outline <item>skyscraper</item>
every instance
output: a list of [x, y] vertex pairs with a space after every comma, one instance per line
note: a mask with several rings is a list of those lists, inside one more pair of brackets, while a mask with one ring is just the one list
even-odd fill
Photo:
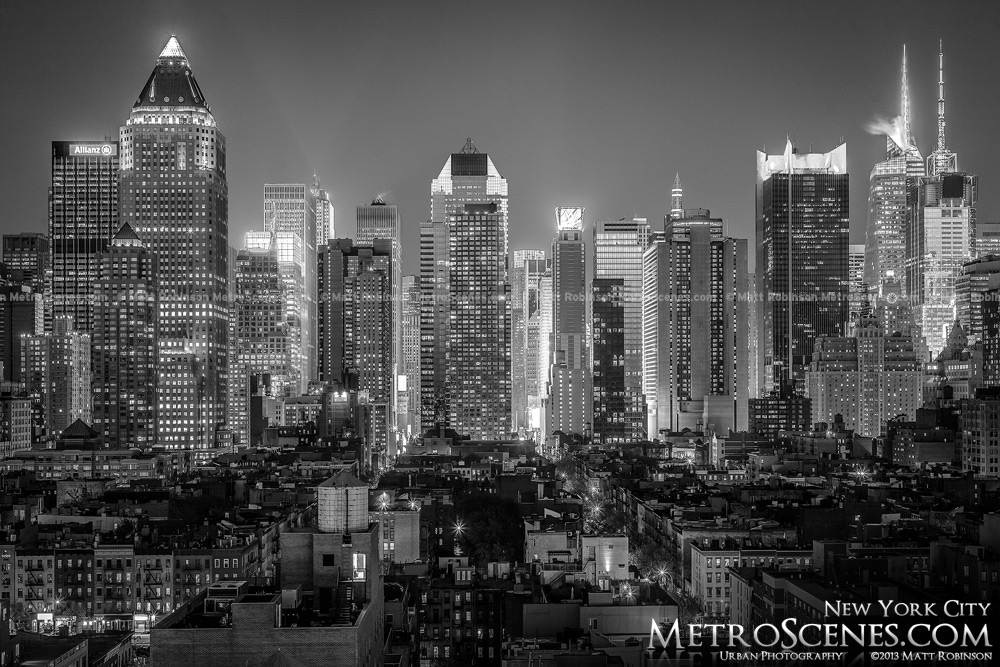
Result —
[[63, 316], [53, 320], [51, 332], [26, 336], [22, 341], [22, 380], [28, 393], [41, 398], [48, 432], [57, 436], [78, 418], [88, 424], [92, 422], [91, 402], [91, 340], [89, 335], [80, 333], [74, 330], [71, 316]]
[[231, 426], [239, 444], [251, 445], [249, 416], [252, 386], [258, 388], [258, 392], [273, 397], [286, 396], [292, 384], [297, 391], [298, 376], [292, 360], [297, 337], [289, 323], [286, 313], [286, 291], [288, 287], [282, 276], [275, 232], [272, 243], [265, 248], [246, 248], [237, 253], [235, 277], [235, 356], [231, 363], [231, 400], [233, 420]]
[[357, 246], [349, 239], [331, 240], [322, 254], [323, 296], [321, 300], [324, 337], [321, 347], [324, 364], [324, 381], [340, 382], [350, 390], [356, 390], [369, 407], [372, 450], [379, 459], [364, 462], [366, 466], [383, 464], [394, 425], [391, 421], [392, 376], [391, 357], [392, 337], [391, 298], [392, 242], [387, 239], [375, 239], [369, 247]]
[[[537, 374], [536, 360], [530, 358], [528, 343], [528, 326], [533, 304], [537, 306], [537, 265], [540, 260], [544, 266], [545, 251], [539, 249], [513, 250], [513, 262], [511, 268], [511, 313], [512, 341], [511, 345], [512, 367], [512, 431], [524, 435], [530, 428], [528, 396], [529, 374], [529, 364], [533, 373]], [[536, 296], [535, 304], [528, 303], [529, 291]], [[537, 340], [532, 350], [537, 350]]]
[[656, 241], [645, 251], [643, 293], [644, 388], [649, 416], [648, 428], [651, 433], [709, 429], [723, 436], [729, 430], [746, 430], [749, 392], [749, 335], [747, 253], [747, 240], [724, 237], [722, 219], [712, 218], [706, 209], [687, 209], [677, 218], [668, 220], [663, 238]]
[[[52, 179], [49, 192], [49, 238], [51, 257], [51, 269], [46, 290], [52, 300], [50, 318], [71, 315], [78, 330], [89, 333], [92, 325], [92, 290], [98, 275], [97, 254], [106, 250], [118, 228], [119, 206], [119, 143], [112, 141], [99, 142], [91, 141], [63, 142], [52, 142]], [[150, 204], [144, 197], [139, 206]], [[136, 196], [133, 191], [131, 197], [134, 202]]]
[[356, 245], [370, 247], [376, 239], [383, 239], [389, 242], [391, 250], [391, 258], [388, 312], [391, 332], [391, 357], [386, 360], [391, 376], [389, 405], [391, 432], [388, 455], [393, 459], [396, 453], [398, 435], [402, 427], [398, 420], [402, 416], [398, 386], [403, 352], [401, 307], [402, 295], [401, 222], [398, 210], [395, 205], [387, 205], [381, 196], [373, 200], [370, 205], [357, 206]]
[[783, 377], [801, 385], [817, 336], [840, 336], [848, 316], [849, 184], [846, 143], [827, 153], [800, 154], [788, 140], [784, 155], [770, 155], [757, 151], [756, 225], [756, 273], [761, 303], [758, 312], [758, 363], [765, 393], [780, 388]]
[[224, 297], [228, 292], [228, 196], [225, 140], [192, 73], [190, 64], [176, 37], [171, 37], [157, 58], [156, 64], [120, 133], [121, 159], [119, 218], [128, 223], [158, 259], [159, 384], [157, 437], [168, 448], [207, 448], [215, 445], [217, 432], [226, 426], [229, 308]]
[[[649, 245], [652, 233], [644, 217], [630, 220], [596, 221], [593, 233], [594, 262], [593, 277], [595, 281], [610, 279], [622, 281], [621, 290], [615, 292], [616, 304], [620, 302], [624, 319], [619, 348], [618, 337], [606, 337], [601, 346], [601, 354], [621, 365], [622, 386], [615, 383], [614, 396], [605, 393], [609, 406], [617, 406], [612, 412], [618, 413], [614, 438], [624, 441], [637, 441], [646, 438], [646, 406], [643, 391], [643, 313], [642, 300], [643, 278], [643, 254]], [[611, 388], [602, 385], [595, 387], [595, 400]], [[598, 282], [598, 288], [606, 289]]]
[[[541, 441], [543, 395], [546, 391], [549, 329], [543, 327], [542, 306], [542, 295], [543, 277], [548, 273], [548, 290], [547, 294], [551, 295], [551, 275], [548, 261], [544, 256], [540, 258], [527, 260], [525, 264], [524, 293], [522, 300], [525, 321], [524, 332], [524, 344], [525, 365], [524, 374], [528, 436], [537, 442]], [[541, 360], [543, 342], [545, 346], [545, 364]], [[549, 300], [549, 325], [551, 320], [551, 298]], [[512, 344], [512, 350], [517, 344], [516, 340]]]
[[405, 440], [420, 434], [420, 316], [421, 298], [419, 278], [415, 276], [403, 276], [402, 285], [401, 321], [402, 325], [402, 352], [400, 373], [405, 379], [405, 384], [399, 387], [402, 399], [400, 403], [403, 419], [402, 436]]
[[905, 250], [908, 225], [907, 187], [913, 180], [925, 175], [923, 159], [913, 140], [910, 130], [910, 114], [905, 47], [904, 45], [901, 82], [901, 116], [884, 129], [886, 133], [886, 159], [873, 167], [870, 174], [868, 217], [866, 230], [864, 280], [868, 290], [878, 298], [906, 292]]
[[506, 216], [496, 201], [486, 204], [465, 204], [462, 210], [448, 216], [450, 330], [447, 342], [446, 402], [449, 407], [449, 425], [457, 431], [474, 439], [497, 440], [509, 437], [511, 432], [510, 286], [507, 280], [508, 249]]
[[96, 295], [92, 338], [93, 362], [93, 428], [103, 435], [106, 446], [113, 448], [135, 447], [148, 448], [157, 443], [158, 365], [158, 275], [157, 258], [141, 240], [129, 224], [125, 223], [117, 232], [109, 248], [98, 257], [99, 274], [95, 290]]
[[978, 197], [978, 176], [958, 171], [958, 155], [947, 148], [945, 140], [945, 111], [942, 51], [939, 55], [939, 89], [937, 146], [927, 159], [927, 176], [916, 179], [910, 183], [908, 199], [910, 225], [906, 240], [906, 267], [908, 292], [914, 307], [914, 316], [932, 359], [943, 350], [956, 315], [955, 282], [964, 263], [973, 259], [975, 254], [976, 208]]
[[276, 233], [282, 271], [287, 286], [286, 295], [289, 318], [298, 320], [301, 339], [298, 351], [292, 353], [299, 358], [298, 392], [305, 393], [309, 380], [317, 378], [317, 246], [317, 211], [312, 189], [303, 184], [265, 184], [264, 189], [264, 233]]
[[[439, 174], [431, 183], [431, 218], [420, 227], [421, 286], [423, 299], [421, 322], [421, 385], [422, 399], [421, 418], [426, 429], [440, 422], [447, 422], [453, 412], [449, 400], [447, 347], [450, 343], [450, 327], [453, 320], [451, 297], [452, 240], [456, 238], [450, 229], [455, 217], [464, 215], [466, 204], [496, 204], [497, 231], [506, 254], [508, 222], [508, 183], [500, 174], [488, 154], [479, 152], [470, 138], [459, 152], [450, 155]], [[503, 281], [507, 281], [505, 253], [503, 260]], [[489, 252], [497, 250], [491, 240]], [[491, 267], [494, 259], [491, 253], [489, 260]], [[502, 338], [509, 341], [509, 331]], [[504, 374], [509, 379], [509, 368]]]
[[591, 427], [592, 414], [596, 407], [592, 402], [590, 357], [587, 336], [587, 298], [586, 251], [583, 235], [584, 211], [583, 207], [558, 207], [556, 211], [557, 235], [552, 245], [552, 278], [553, 282], [552, 325], [549, 371], [550, 424], [548, 436], [557, 431], [568, 434], [588, 435]]

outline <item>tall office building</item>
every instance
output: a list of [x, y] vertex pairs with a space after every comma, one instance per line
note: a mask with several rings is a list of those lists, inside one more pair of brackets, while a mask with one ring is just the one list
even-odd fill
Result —
[[299, 373], [299, 392], [305, 393], [309, 380], [317, 378], [317, 320], [318, 316], [317, 287], [317, 211], [312, 189], [303, 184], [265, 184], [264, 189], [264, 233], [275, 233], [279, 248], [279, 260], [282, 264], [282, 271], [287, 287], [288, 317], [298, 321], [301, 339], [297, 353]]
[[35, 291], [40, 293], [44, 291], [44, 278], [50, 262], [49, 239], [43, 234], [37, 233], [3, 234], [3, 251], [2, 260], [5, 268], [11, 276], [25, 284], [30, 284]]
[[406, 441], [420, 434], [420, 329], [421, 297], [419, 277], [410, 275], [402, 278], [402, 301], [401, 306], [402, 340], [401, 375], [406, 381], [398, 387], [402, 400], [400, 404], [403, 418], [401, 436]]
[[915, 420], [917, 410], [923, 403], [923, 365], [919, 357], [920, 351], [909, 334], [897, 335], [886, 331], [878, 320], [868, 312], [863, 313], [858, 321], [851, 324], [847, 337], [817, 337], [811, 364], [806, 374], [807, 395], [811, 401], [811, 422], [833, 423], [836, 415], [842, 415], [845, 427], [864, 437], [875, 437], [884, 432], [886, 421], [905, 414], [907, 422]]
[[324, 247], [329, 240], [335, 238], [335, 210], [331, 202], [328, 192], [322, 187], [318, 177], [314, 176], [314, 180], [311, 191], [311, 196], [315, 202], [316, 216], [316, 244], [317, 254]]
[[129, 224], [125, 223], [117, 232], [108, 249], [98, 257], [99, 274], [95, 289], [96, 294], [92, 340], [93, 406], [93, 428], [102, 434], [106, 446], [113, 448], [137, 447], [145, 449], [157, 444], [158, 366], [158, 332], [159, 326], [157, 257], [141, 240]]
[[544, 270], [538, 278], [537, 296], [538, 304], [537, 310], [529, 318], [528, 330], [529, 344], [533, 344], [535, 349], [536, 389], [537, 412], [532, 412], [531, 423], [536, 443], [542, 443], [553, 430], [549, 428], [550, 420], [550, 406], [548, 369], [550, 361], [550, 351], [553, 320], [553, 283], [551, 267], [547, 262]]
[[966, 333], [970, 344], [983, 339], [985, 333], [983, 313], [986, 300], [993, 298], [993, 291], [1000, 289], [1000, 255], [987, 255], [963, 264], [961, 271], [955, 282], [956, 318]]
[[510, 286], [507, 280], [508, 249], [506, 216], [496, 202], [486, 204], [465, 204], [463, 210], [450, 214], [448, 223], [450, 328], [447, 344], [447, 404], [449, 408], [449, 425], [461, 434], [480, 440], [502, 440], [511, 435], [511, 387]]
[[[119, 225], [119, 142], [78, 141], [74, 142], [52, 142], [52, 178], [49, 193], [49, 239], [51, 258], [51, 274], [47, 276], [46, 292], [51, 300], [49, 319], [70, 315], [79, 331], [90, 332], [92, 325], [92, 292], [99, 270], [97, 255], [107, 249]], [[139, 205], [150, 205], [145, 199]]]
[[273, 237], [273, 242], [265, 248], [245, 248], [237, 254], [235, 268], [235, 355], [231, 361], [231, 384], [232, 428], [238, 444], [250, 445], [250, 421], [251, 387], [256, 388], [259, 394], [278, 397], [297, 394], [299, 376], [293, 362], [297, 336], [286, 315], [286, 295], [287, 285], [283, 278], [278, 257], [277, 239]]
[[119, 218], [128, 223], [158, 259], [159, 384], [157, 438], [170, 449], [214, 447], [218, 432], [226, 427], [229, 306], [222, 297], [228, 293], [228, 195], [225, 141], [194, 77], [189, 62], [176, 37], [169, 38], [121, 131]]
[[709, 429], [722, 436], [731, 430], [746, 431], [749, 393], [749, 336], [747, 250], [747, 240], [724, 237], [722, 219], [712, 218], [706, 209], [687, 209], [680, 217], [668, 220], [663, 238], [655, 240], [644, 254], [643, 308], [644, 388], [649, 416], [648, 427], [651, 433]]
[[907, 189], [909, 183], [925, 175], [923, 158], [916, 146], [910, 131], [910, 112], [905, 47], [904, 45], [901, 84], [901, 116], [886, 128], [886, 159], [873, 166], [870, 175], [867, 228], [866, 226], [864, 281], [868, 291], [878, 298], [891, 298], [889, 294], [904, 294], [906, 290], [905, 252], [908, 223]]
[[[450, 362], [447, 349], [451, 341], [451, 326], [454, 320], [450, 299], [453, 256], [452, 241], [457, 237], [450, 228], [453, 222], [464, 220], [465, 204], [496, 204], [497, 233], [506, 253], [508, 222], [508, 186], [488, 154], [480, 152], [469, 139], [460, 151], [450, 155], [439, 174], [431, 183], [431, 218], [420, 227], [421, 285], [423, 300], [421, 322], [421, 385], [422, 399], [421, 418], [426, 429], [440, 422], [447, 422], [456, 408], [449, 403], [450, 388], [447, 383]], [[490, 253], [488, 261], [492, 267], [496, 248], [492, 238], [480, 251]], [[506, 283], [506, 255], [503, 256], [503, 279]], [[509, 331], [501, 339], [509, 342]], [[509, 368], [503, 375], [509, 379]]]
[[[510, 272], [511, 278], [511, 299], [512, 417], [512, 430], [524, 436], [530, 429], [528, 392], [529, 380], [529, 365], [537, 380], [536, 360], [531, 358], [528, 345], [528, 326], [533, 307], [537, 307], [537, 267], [540, 261], [544, 266], [545, 251], [539, 249], [513, 250], [513, 260]], [[535, 302], [529, 302], [529, 295], [535, 295]], [[534, 340], [533, 350], [537, 351], [537, 340]]]
[[549, 371], [550, 423], [548, 436], [557, 431], [567, 434], [589, 435], [592, 423], [592, 412], [597, 409], [593, 402], [587, 332], [588, 308], [587, 303], [586, 249], [583, 237], [584, 211], [583, 207], [558, 207], [556, 211], [557, 235], [552, 245], [552, 277], [553, 283], [552, 324]]
[[71, 316], [63, 316], [53, 320], [51, 332], [27, 336], [22, 339], [22, 381], [27, 392], [41, 399], [48, 433], [57, 436], [78, 418], [87, 423], [92, 423], [91, 400], [91, 337], [74, 330]]
[[757, 151], [756, 224], [756, 265], [757, 285], [762, 301], [758, 310], [758, 365], [765, 392], [780, 389], [782, 378], [793, 380], [795, 389], [800, 390], [817, 336], [840, 336], [848, 316], [849, 184], [846, 143], [827, 153], [800, 154], [788, 140], [784, 154], [774, 156]]
[[370, 416], [371, 447], [376, 459], [364, 462], [365, 466], [378, 466], [384, 463], [393, 429], [391, 404], [393, 376], [391, 363], [392, 333], [391, 298], [393, 249], [390, 239], [374, 239], [370, 246], [357, 246], [349, 239], [336, 239], [329, 242], [323, 254], [322, 314], [324, 337], [321, 346], [325, 382], [340, 382], [350, 390], [357, 390], [362, 401], [367, 404]]
[[943, 52], [939, 56], [939, 89], [937, 146], [927, 159], [927, 175], [910, 183], [908, 200], [910, 221], [906, 242], [906, 267], [908, 292], [914, 307], [914, 317], [932, 359], [943, 350], [956, 315], [955, 282], [964, 263], [974, 258], [976, 229], [976, 206], [978, 198], [978, 176], [958, 171], [957, 154], [947, 148], [945, 140], [945, 108], [943, 74]]
[[620, 353], [624, 349], [625, 313], [625, 295], [624, 280], [620, 278], [596, 278], [591, 281], [592, 301], [591, 307], [593, 368], [592, 373], [593, 416], [592, 437], [594, 442], [605, 444], [623, 444], [633, 437], [634, 407], [629, 404], [625, 381], [625, 369]]
[[[593, 233], [594, 263], [593, 278], [596, 282], [607, 279], [622, 280], [621, 290], [616, 298], [623, 308], [624, 325], [619, 344], [617, 336], [605, 339], [600, 351], [602, 357], [609, 358], [621, 365], [621, 384], [614, 380], [614, 394], [605, 394], [608, 406], [617, 405], [612, 412], [621, 413], [620, 422], [616, 422], [613, 438], [620, 441], [638, 441], [646, 438], [646, 406], [643, 391], [643, 313], [642, 299], [643, 279], [643, 255], [653, 235], [644, 217], [630, 220], [596, 221]], [[606, 392], [612, 388], [601, 385], [600, 389]], [[598, 350], [595, 345], [595, 363]]]
[[849, 246], [848, 277], [849, 321], [854, 321], [859, 317], [863, 309], [863, 304], [867, 303], [867, 298], [864, 279], [865, 255], [865, 246], [861, 244], [852, 244]]
[[377, 238], [389, 241], [391, 250], [390, 284], [388, 309], [391, 329], [391, 357], [386, 360], [392, 377], [389, 403], [391, 431], [388, 454], [391, 459], [395, 457], [398, 444], [398, 436], [403, 426], [400, 422], [403, 414], [400, 404], [401, 394], [399, 390], [403, 350], [401, 307], [402, 295], [401, 223], [397, 207], [386, 203], [381, 196], [373, 200], [371, 204], [357, 207], [356, 245], [370, 247]]

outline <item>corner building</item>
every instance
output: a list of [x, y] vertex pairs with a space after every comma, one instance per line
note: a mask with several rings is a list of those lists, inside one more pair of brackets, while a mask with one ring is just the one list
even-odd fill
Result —
[[200, 449], [214, 446], [216, 433], [225, 426], [228, 377], [228, 197], [225, 140], [194, 77], [187, 58], [176, 37], [169, 38], [120, 133], [119, 219], [130, 225], [158, 258], [159, 385], [157, 401], [159, 442], [171, 449]]

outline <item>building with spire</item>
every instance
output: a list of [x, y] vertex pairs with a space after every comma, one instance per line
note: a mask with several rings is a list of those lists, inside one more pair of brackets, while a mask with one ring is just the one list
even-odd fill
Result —
[[761, 299], [757, 313], [759, 378], [766, 393], [781, 389], [783, 380], [791, 381], [799, 392], [817, 336], [840, 336], [848, 317], [849, 203], [849, 181], [846, 143], [827, 153], [799, 153], [788, 139], [784, 154], [771, 155], [757, 151], [756, 224], [756, 267], [757, 287]]
[[914, 319], [932, 359], [943, 350], [952, 324], [956, 318], [956, 281], [964, 263], [975, 258], [976, 208], [978, 197], [978, 176], [958, 170], [958, 156], [948, 148], [945, 139], [945, 107], [942, 51], [939, 55], [939, 82], [937, 147], [927, 158], [927, 175], [911, 180], [908, 189], [908, 232], [906, 236], [905, 261], [907, 292], [913, 305]]
[[683, 204], [683, 190], [678, 172], [677, 171], [671, 190], [671, 207], [670, 218], [676, 219], [682, 217], [684, 213]]
[[[477, 403], [498, 391], [500, 404], [508, 406], [506, 417], [489, 425], [474, 426], [477, 432], [486, 429], [499, 438], [510, 433], [510, 391], [499, 389], [510, 385], [510, 350], [508, 265], [508, 186], [488, 154], [480, 152], [469, 138], [461, 150], [450, 155], [439, 174], [431, 183], [431, 217], [420, 227], [420, 282], [423, 300], [421, 319], [421, 417], [425, 430], [443, 422], [460, 431], [460, 426], [449, 422], [458, 412], [473, 418], [476, 411], [466, 412], [466, 406], [452, 404], [457, 391], [468, 391]], [[466, 367], [464, 353], [457, 354], [462, 343], [455, 336], [456, 328], [471, 325], [473, 313], [479, 307], [484, 311], [474, 316], [490, 319], [476, 335], [489, 343], [489, 353], [503, 355], [508, 361], [486, 393], [478, 396], [471, 385], [464, 389], [449, 381], [449, 376], [473, 377], [477, 372], [475, 357], [467, 357], [472, 366]], [[476, 306], [469, 302], [470, 294], [462, 292], [471, 288], [484, 290], [477, 296], [484, 305]], [[501, 320], [505, 321], [504, 332], [494, 332]], [[453, 301], [457, 296], [467, 303], [459, 308]], [[495, 211], [480, 206], [495, 205]], [[502, 433], [494, 432], [503, 423]]]
[[92, 339], [93, 407], [93, 428], [100, 433], [109, 448], [139, 447], [145, 449], [157, 444], [159, 364], [159, 315], [157, 282], [159, 275], [157, 258], [126, 221], [117, 232], [108, 249], [99, 255]]
[[886, 128], [886, 158], [872, 168], [870, 175], [868, 218], [866, 227], [864, 281], [868, 291], [877, 298], [891, 298], [888, 294], [906, 294], [905, 279], [906, 237], [908, 225], [907, 187], [925, 174], [924, 161], [910, 133], [910, 108], [905, 45], [904, 45], [901, 84], [901, 116]]
[[649, 416], [648, 427], [650, 433], [710, 430], [724, 436], [731, 430], [745, 431], [748, 425], [749, 373], [749, 323], [748, 300], [747, 241], [724, 236], [722, 219], [712, 218], [707, 209], [688, 209], [678, 218], [668, 220], [663, 238], [655, 239], [643, 256], [642, 328], [644, 392]]
[[548, 436], [557, 431], [569, 435], [587, 436], [592, 421], [591, 412], [596, 406], [592, 404], [591, 381], [587, 334], [587, 298], [586, 249], [583, 237], [584, 211], [583, 207], [558, 207], [556, 211], [557, 235], [552, 245], [552, 278], [553, 282], [552, 327], [548, 380], [549, 384], [550, 420]]
[[177, 38], [173, 35], [163, 48], [120, 133], [119, 219], [130, 226], [158, 259], [159, 384], [157, 438], [169, 449], [213, 448], [227, 427], [228, 353], [229, 304], [221, 296], [228, 294], [228, 189], [226, 173], [226, 144]]

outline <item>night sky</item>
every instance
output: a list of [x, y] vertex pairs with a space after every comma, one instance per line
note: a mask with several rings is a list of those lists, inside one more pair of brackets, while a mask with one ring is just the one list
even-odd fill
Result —
[[869, 170], [884, 154], [884, 138], [868, 135], [864, 128], [874, 117], [898, 115], [901, 50], [907, 44], [914, 136], [925, 156], [935, 140], [938, 37], [944, 40], [949, 147], [959, 153], [959, 167], [981, 175], [980, 220], [1000, 219], [1000, 165], [996, 127], [1000, 102], [1000, 2], [551, 2], [16, 2], [0, 3], [0, 37], [4, 167], [0, 181], [0, 231], [46, 231], [50, 141], [116, 137], [169, 35], [177, 34], [227, 142], [230, 201], [230, 244], [241, 248], [244, 230], [261, 228], [264, 182], [309, 182], [315, 172], [332, 195], [339, 236], [354, 236], [354, 208], [380, 194], [401, 208], [405, 271], [417, 272], [418, 223], [430, 215], [429, 182], [470, 136], [509, 181], [511, 248], [548, 247], [554, 234], [555, 206], [585, 205], [588, 227], [593, 220], [642, 216], [659, 225], [669, 208], [671, 181], [680, 170], [687, 208], [704, 207], [727, 220], [730, 235], [753, 238], [755, 149], [781, 153], [787, 133], [801, 150], [827, 151], [846, 138], [851, 176], [852, 241], [863, 242]]

